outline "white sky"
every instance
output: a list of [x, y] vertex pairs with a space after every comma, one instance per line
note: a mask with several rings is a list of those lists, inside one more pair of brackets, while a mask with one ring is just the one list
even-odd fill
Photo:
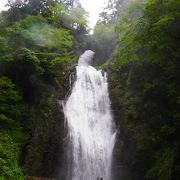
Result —
[[[99, 14], [105, 6], [107, 4], [108, 0], [80, 0], [81, 3], [84, 9], [88, 12], [89, 12], [89, 17], [90, 27], [92, 27], [92, 29], [95, 25], [98, 19], [98, 16]], [[7, 3], [7, 0], [0, 0], [0, 11], [3, 10], [7, 9], [3, 6]]]
[[7, 9], [3, 6], [7, 3], [7, 0], [0, 0], [0, 11], [3, 10]]
[[103, 9], [104, 8], [108, 1], [109, 0], [80, 0], [81, 3], [84, 9], [88, 12], [89, 12], [89, 18], [90, 26], [93, 27], [94, 27], [98, 19], [100, 11], [101, 13]]

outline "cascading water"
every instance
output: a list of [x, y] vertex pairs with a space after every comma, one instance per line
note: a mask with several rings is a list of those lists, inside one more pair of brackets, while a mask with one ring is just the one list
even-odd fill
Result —
[[110, 109], [110, 102], [108, 92], [108, 87], [106, 74], [96, 70], [96, 69], [89, 65], [95, 53], [89, 50], [80, 56], [78, 66], [76, 67], [77, 79], [72, 89], [72, 92], [64, 107], [64, 112], [67, 122], [69, 140], [71, 151], [71, 160], [67, 163], [72, 166], [68, 173], [68, 180], [97, 180], [97, 177], [103, 178], [103, 180], [112, 180], [111, 175], [112, 154], [115, 141], [116, 133], [113, 132], [113, 121]]

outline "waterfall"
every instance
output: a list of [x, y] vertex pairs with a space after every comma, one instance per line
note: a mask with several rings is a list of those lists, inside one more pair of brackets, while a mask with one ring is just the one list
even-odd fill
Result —
[[116, 134], [113, 130], [113, 120], [110, 108], [110, 102], [108, 92], [108, 86], [106, 73], [97, 70], [93, 67], [89, 65], [95, 53], [89, 50], [80, 56], [78, 65], [76, 68], [77, 78], [72, 88], [72, 92], [66, 103], [64, 107], [64, 112], [66, 119], [68, 131], [69, 142], [71, 150], [71, 155], [69, 159], [68, 165], [72, 167], [67, 172], [68, 176], [67, 180], [97, 180], [98, 177], [103, 178], [103, 180], [112, 180], [111, 175], [111, 170], [113, 147], [114, 147]]

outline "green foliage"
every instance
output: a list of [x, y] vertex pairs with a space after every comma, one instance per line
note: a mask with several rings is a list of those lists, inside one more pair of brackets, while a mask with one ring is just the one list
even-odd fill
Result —
[[0, 120], [1, 128], [7, 127], [5, 128], [11, 128], [14, 122], [13, 121], [18, 119], [20, 115], [20, 109], [18, 106], [19, 103], [21, 99], [21, 97], [18, 92], [14, 89], [14, 85], [9, 79], [5, 77], [1, 77], [0, 80], [0, 113], [1, 111]]
[[115, 35], [114, 34], [114, 26], [112, 25], [108, 25], [100, 24], [100, 23], [96, 25], [94, 31], [94, 35], [93, 35], [96, 41], [100, 44], [104, 44], [104, 41], [108, 41], [106, 43], [108, 44], [109, 42], [110, 44]]
[[8, 22], [6, 23], [11, 24], [20, 20], [24, 18], [28, 15], [36, 16], [41, 15], [46, 18], [48, 18], [49, 17], [51, 13], [50, 14], [51, 8], [53, 5], [54, 7], [56, 3], [61, 3], [57, 0], [30, 0], [20, 1], [8, 0], [7, 6], [9, 6], [9, 8], [8, 12], [5, 12], [5, 16], [6, 16]]
[[[135, 61], [139, 60], [138, 53], [136, 52], [138, 52], [142, 42], [138, 39], [137, 35], [139, 35], [139, 26], [138, 22], [139, 22], [144, 13], [144, 5], [140, 3], [136, 2], [133, 2], [129, 7], [127, 10], [125, 15], [121, 18], [116, 27], [116, 32], [118, 35], [117, 40], [118, 48], [115, 54], [116, 58], [117, 56], [122, 60], [117, 62], [119, 65], [130, 61]], [[146, 25], [143, 21], [143, 26], [145, 26]]]
[[[100, 13], [98, 22], [97, 23], [94, 29], [94, 33], [91, 40], [92, 41], [91, 48], [96, 52], [95, 57], [96, 61], [95, 65], [100, 65], [104, 63], [109, 59], [111, 58], [112, 53], [115, 48], [115, 42], [118, 37], [117, 36], [115, 33], [115, 31], [117, 24], [118, 20], [120, 20], [126, 12], [128, 10], [126, 9], [127, 5], [132, 1], [130, 0], [109, 0], [107, 6], [104, 8], [102, 13]], [[125, 31], [123, 30], [121, 31], [125, 33]], [[126, 24], [126, 28], [128, 28], [127, 26]]]
[[114, 25], [108, 24], [104, 25], [106, 24], [97, 23], [94, 29], [94, 34], [92, 36], [92, 49], [96, 52], [95, 57], [96, 61], [96, 65], [99, 64], [97, 65], [104, 63], [110, 56], [114, 47], [115, 34], [114, 31]]
[[167, 149], [161, 151], [156, 153], [155, 156], [155, 164], [152, 169], [151, 169], [147, 172], [146, 179], [150, 179], [157, 178], [159, 180], [166, 180], [173, 179], [172, 174], [173, 174], [173, 170], [174, 166], [176, 153], [174, 149], [167, 148]]
[[88, 23], [87, 19], [88, 15], [86, 11], [81, 7], [74, 7], [69, 10], [66, 10], [63, 14], [63, 23], [65, 26], [66, 27], [77, 33], [83, 33], [87, 32], [87, 23]]
[[[38, 94], [46, 87], [59, 85], [58, 80], [62, 77], [63, 68], [65, 68], [64, 64], [72, 63], [72, 61], [74, 58], [71, 51], [73, 43], [73, 38], [69, 31], [63, 28], [58, 28], [48, 23], [47, 19], [41, 16], [28, 16], [22, 20], [17, 22], [13, 26], [5, 28], [5, 33], [1, 33], [5, 36], [2, 39], [3, 46], [1, 52], [2, 57], [1, 62], [4, 67], [1, 73], [9, 77], [15, 82], [22, 92], [24, 99], [28, 102], [34, 103], [35, 102], [40, 103], [40, 97]], [[8, 47], [6, 50], [6, 45]]]
[[50, 16], [49, 18], [52, 22], [54, 24], [57, 26], [60, 26], [58, 25], [62, 24], [62, 18], [63, 14], [65, 11], [65, 5], [62, 3], [57, 3], [53, 6], [51, 6], [50, 11]]
[[122, 15], [123, 16], [125, 10], [126, 12], [126, 8], [129, 3], [133, 1], [131, 0], [108, 0], [107, 6], [104, 9], [102, 13], [101, 11], [99, 18], [99, 22], [102, 24], [116, 24], [119, 19], [120, 19]]
[[[122, 172], [128, 172], [124, 179], [130, 179], [137, 180], [141, 179], [162, 180], [175, 180], [179, 178], [179, 158], [180, 137], [179, 132], [180, 128], [179, 103], [180, 90], [179, 73], [179, 51], [180, 43], [179, 39], [180, 21], [180, 5], [178, 1], [174, 0], [163, 1], [159, 0], [151, 0], [146, 3], [142, 3], [137, 1], [133, 2], [128, 8], [124, 16], [120, 18], [115, 28], [117, 36], [116, 48], [109, 64], [110, 78], [110, 88], [116, 122], [120, 127], [120, 134], [118, 144], [121, 150], [121, 154], [116, 156], [120, 157], [117, 162], [122, 169], [117, 169]], [[106, 63], [106, 68], [109, 66]]]
[[11, 61], [12, 59], [12, 57], [10, 53], [9, 55], [10, 49], [10, 47], [9, 49], [7, 39], [1, 36], [0, 37], [0, 56], [1, 62], [6, 61]]
[[[59, 147], [55, 147], [59, 142], [53, 144], [54, 149], [50, 149], [50, 153], [45, 152], [51, 139], [51, 135], [55, 127], [54, 125], [56, 120], [54, 114], [57, 108], [57, 99], [64, 93], [62, 89], [65, 70], [75, 62], [74, 48], [73, 46], [77, 41], [75, 36], [85, 33], [87, 26], [86, 13], [82, 8], [76, 9], [67, 8], [63, 3], [58, 0], [38, 0], [18, 1], [10, 0], [7, 5], [11, 8], [7, 11], [3, 11], [0, 15], [0, 105], [0, 179], [5, 180], [19, 180], [24, 179], [23, 174], [38, 175], [48, 173], [46, 176], [54, 175], [55, 169], [57, 165], [55, 161], [47, 159], [56, 156], [51, 151], [58, 151]], [[64, 25], [63, 18], [64, 14], [67, 14], [71, 20], [67, 26]], [[73, 25], [77, 23], [77, 28]], [[74, 29], [70, 28], [72, 24]]]
[[[118, 33], [118, 40], [117, 42], [119, 46], [119, 51], [117, 51], [117, 55], [121, 59], [121, 63], [131, 60], [134, 61], [141, 59], [148, 59], [152, 61], [157, 61], [161, 59], [164, 61], [170, 57], [166, 55], [169, 50], [172, 54], [176, 53], [175, 50], [178, 47], [173, 43], [177, 36], [179, 28], [178, 26], [179, 18], [178, 6], [177, 1], [165, 1], [160, 5], [154, 1], [150, 1], [147, 5], [141, 4], [136, 2], [132, 4], [127, 12], [127, 15], [123, 18], [121, 20], [116, 28], [116, 32]], [[148, 51], [152, 56], [145, 57]], [[158, 10], [159, 7], [162, 10]]]
[[12, 138], [6, 133], [4, 133], [0, 132], [0, 179], [3, 180], [10, 180], [14, 179], [23, 180], [24, 178], [21, 170], [19, 166], [18, 165], [19, 147], [15, 142], [13, 142]]
[[80, 7], [75, 7], [77, 8], [73, 8], [70, 12], [69, 15], [72, 19], [72, 23], [75, 24], [72, 26], [78, 26], [76, 27], [77, 29], [79, 25], [87, 26], [87, 17], [88, 15], [86, 11]]
[[67, 53], [67, 51], [71, 49], [72, 45], [72, 37], [69, 32], [69, 31], [62, 28], [56, 28], [48, 24], [47, 23], [46, 19], [40, 16], [29, 16], [24, 19], [14, 24], [11, 28], [7, 29], [8, 36], [10, 37], [9, 42], [12, 48], [15, 49], [22, 47], [33, 48], [34, 45], [38, 48], [44, 48], [50, 50], [54, 49], [53, 48], [62, 53]]
[[20, 145], [23, 143], [24, 139], [23, 135], [21, 131], [21, 115], [22, 111], [21, 102], [22, 97], [21, 97], [19, 92], [15, 89], [15, 85], [6, 77], [1, 77], [0, 80], [0, 179], [4, 180], [19, 179], [23, 179], [23, 175], [19, 166], [18, 167]]

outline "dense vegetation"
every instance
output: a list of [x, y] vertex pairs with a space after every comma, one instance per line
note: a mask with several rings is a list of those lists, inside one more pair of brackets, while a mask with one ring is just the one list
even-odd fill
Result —
[[180, 114], [179, 110], [180, 100], [179, 102], [180, 94], [180, 64], [179, 60], [180, 44], [180, 39], [179, 35], [180, 29], [180, 2], [176, 0], [150, 0], [146, 2], [134, 1], [122, 12], [122, 5], [121, 8], [121, 14], [115, 24], [116, 40], [116, 47], [111, 58], [105, 67], [109, 70], [110, 85], [110, 89], [115, 119], [120, 128], [120, 134], [117, 141], [116, 150], [116, 155], [117, 171], [116, 178], [129, 179], [138, 180], [142, 179], [161, 180], [174, 180], [179, 179], [180, 166], [179, 162], [180, 156]]
[[93, 35], [88, 35], [87, 14], [78, 1], [61, 0], [26, 0], [20, 1], [8, 0], [9, 10], [0, 13], [0, 176], [0, 180], [24, 179], [24, 175], [55, 177], [59, 176], [59, 165], [63, 170], [63, 141], [64, 135], [63, 116], [59, 111], [59, 100], [64, 98], [68, 89], [67, 84], [68, 73], [76, 62], [76, 56], [88, 47], [96, 51], [95, 64], [104, 64], [100, 66], [109, 72], [109, 86], [114, 116], [119, 132], [115, 149], [115, 157], [113, 169], [114, 179], [133, 180], [147, 179], [152, 180], [178, 180], [180, 176], [180, 114], [179, 110], [180, 100], [180, 64], [179, 60], [180, 44], [180, 2], [176, 0], [109, 0], [108, 5], [101, 14], [98, 22], [95, 27]]
[[[52, 142], [53, 135], [52, 132], [56, 130], [53, 124], [55, 123], [57, 114], [57, 100], [63, 96], [63, 80], [66, 69], [74, 63], [76, 58], [76, 52], [80, 48], [79, 40], [87, 31], [87, 22], [86, 18], [87, 14], [78, 3], [71, 1], [70, 4], [65, 1], [51, 0], [39, 0], [17, 1], [8, 1], [9, 10], [0, 13], [0, 106], [0, 180], [17, 180], [24, 179], [23, 174], [45, 176], [54, 176], [55, 174], [58, 159], [52, 154], [58, 154], [59, 148], [58, 144], [59, 138], [53, 140], [57, 142]], [[51, 147], [47, 148], [51, 142]], [[19, 162], [23, 168], [19, 167]]]

